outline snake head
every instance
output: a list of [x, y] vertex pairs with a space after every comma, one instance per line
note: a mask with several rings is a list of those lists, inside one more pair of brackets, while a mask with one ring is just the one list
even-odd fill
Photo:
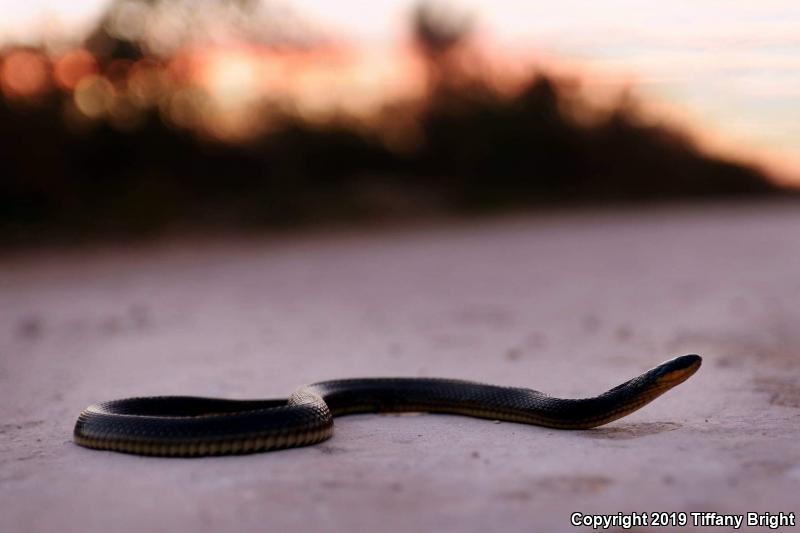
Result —
[[651, 371], [657, 383], [664, 385], [674, 386], [684, 381], [693, 375], [700, 367], [702, 363], [702, 359], [699, 355], [693, 354], [688, 354], [666, 361], [655, 368]]

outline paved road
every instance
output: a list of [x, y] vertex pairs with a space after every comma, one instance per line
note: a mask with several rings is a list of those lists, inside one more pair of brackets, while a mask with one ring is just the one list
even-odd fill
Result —
[[[283, 238], [172, 242], [126, 249], [46, 251], [5, 256], [0, 265], [0, 532], [280, 531], [567, 531], [571, 513], [800, 511], [800, 205], [759, 204], [559, 214], [393, 230]], [[82, 449], [69, 441], [74, 418], [87, 403], [129, 395], [186, 394], [255, 397], [285, 396], [301, 383], [339, 377], [380, 375], [445, 376], [531, 387], [566, 396], [599, 393], [667, 358], [692, 351], [704, 355], [704, 367], [687, 383], [630, 417], [596, 430], [571, 432], [439, 415], [383, 416], [363, 415], [337, 419], [334, 439], [313, 447], [247, 456], [188, 460], [153, 459]]]

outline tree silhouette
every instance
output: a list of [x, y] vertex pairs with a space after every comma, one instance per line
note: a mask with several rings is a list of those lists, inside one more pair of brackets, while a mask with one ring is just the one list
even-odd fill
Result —
[[423, 1], [417, 5], [413, 12], [412, 23], [413, 38], [417, 49], [425, 62], [427, 73], [428, 93], [433, 96], [452, 90], [462, 81], [463, 75], [458, 59], [460, 53], [469, 41], [472, 30], [472, 21], [469, 16], [439, 2]]

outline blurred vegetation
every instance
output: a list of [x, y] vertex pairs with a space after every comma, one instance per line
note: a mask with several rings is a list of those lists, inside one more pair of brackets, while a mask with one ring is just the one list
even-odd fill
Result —
[[[84, 43], [90, 58], [74, 54], [57, 62], [43, 47], [25, 48], [8, 46], [0, 52], [0, 73], [5, 73], [0, 100], [0, 240], [11, 242], [147, 234], [169, 228], [280, 226], [415, 215], [533, 208], [554, 203], [638, 201], [780, 193], [757, 169], [702, 154], [684, 132], [646, 122], [634, 102], [621, 98], [617, 106], [588, 120], [578, 118], [577, 110], [590, 107], [566, 82], [535, 71], [513, 91], [500, 89], [490, 75], [466, 67], [472, 21], [425, 5], [412, 18], [412, 31], [427, 79], [425, 93], [410, 101], [388, 102], [366, 122], [344, 114], [316, 121], [286, 105], [268, 107], [270, 128], [250, 128], [247, 137], [218, 138], [201, 128], [166, 119], [163, 97], [134, 107], [119, 87], [132, 86], [136, 69], [159, 75], [179, 52], [180, 42], [160, 43], [142, 34], [160, 9], [191, 10], [191, 2], [116, 2]], [[262, 39], [261, 47], [313, 47], [315, 42], [298, 30]], [[238, 24], [257, 19], [253, 2], [236, 2], [228, 18]], [[138, 23], [120, 28], [119, 10], [127, 10], [129, 18], [139, 3], [151, 11], [135, 13]], [[189, 93], [160, 87], [175, 99]]]

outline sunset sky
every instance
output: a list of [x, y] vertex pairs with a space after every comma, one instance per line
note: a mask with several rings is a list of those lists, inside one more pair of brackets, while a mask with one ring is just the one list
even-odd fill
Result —
[[[800, 177], [800, 2], [789, 0], [704, 0], [700, 1], [604, 0], [597, 2], [562, 0], [555, 2], [462, 0], [448, 4], [473, 16], [479, 35], [494, 48], [513, 57], [530, 57], [545, 63], [559, 62], [587, 75], [588, 83], [635, 83], [636, 91], [688, 121], [713, 143], [727, 150], [748, 155], [754, 150], [781, 168]], [[414, 4], [411, 0], [338, 0], [297, 0], [282, 2], [327, 35], [370, 50], [391, 49], [404, 41], [408, 15]], [[43, 0], [5, 3], [0, 28], [0, 38], [22, 40], [46, 30], [77, 31], [93, 23], [107, 2], [103, 0], [74, 0], [68, 3]]]

